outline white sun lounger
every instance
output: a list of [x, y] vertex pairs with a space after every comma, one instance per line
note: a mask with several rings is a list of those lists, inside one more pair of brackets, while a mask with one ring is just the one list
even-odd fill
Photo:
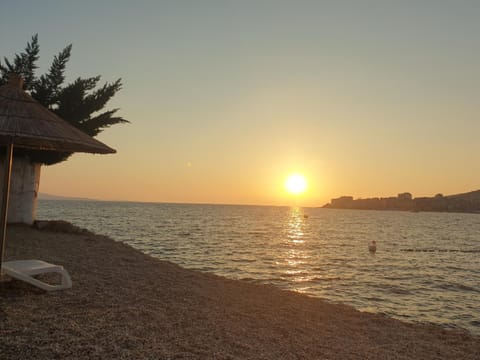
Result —
[[[67, 271], [62, 266], [56, 265], [40, 260], [16, 260], [14, 261], [7, 261], [2, 264], [2, 269], [4, 273], [13, 278], [23, 281], [47, 291], [66, 289], [72, 287], [71, 279]], [[52, 272], [61, 274], [61, 283], [56, 285], [52, 285], [34, 278], [33, 276], [45, 273], [50, 273]]]

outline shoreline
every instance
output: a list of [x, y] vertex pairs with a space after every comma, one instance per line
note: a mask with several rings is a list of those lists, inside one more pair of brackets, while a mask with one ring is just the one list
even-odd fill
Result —
[[273, 286], [228, 279], [216, 275], [185, 269], [172, 263], [151, 257], [121, 242], [75, 227], [65, 222], [46, 222], [41, 230], [23, 226], [8, 226], [6, 259], [40, 259], [64, 266], [70, 273], [73, 283], [72, 289], [48, 293], [16, 280], [0, 285], [0, 359], [103, 358], [190, 359], [426, 359], [478, 359], [480, 355], [480, 337], [460, 329], [447, 329], [439, 325], [420, 323], [409, 323], [379, 314], [358, 311], [347, 305], [329, 303], [321, 299], [277, 288]]

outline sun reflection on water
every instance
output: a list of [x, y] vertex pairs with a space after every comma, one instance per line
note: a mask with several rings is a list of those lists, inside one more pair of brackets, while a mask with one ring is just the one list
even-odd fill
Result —
[[303, 214], [300, 208], [296, 207], [291, 209], [290, 217], [289, 217], [287, 225], [287, 236], [290, 241], [294, 243], [301, 244], [305, 242], [304, 234], [304, 226], [305, 226]]
[[[310, 276], [305, 267], [308, 263], [309, 255], [306, 249], [307, 245], [308, 245], [306, 233], [306, 218], [301, 208], [295, 207], [290, 210], [288, 218], [285, 223], [285, 231], [286, 237], [284, 240], [284, 248], [286, 250], [282, 253], [280, 261], [276, 264], [284, 266], [283, 276], [296, 283], [303, 283], [309, 280]], [[300, 292], [306, 291], [308, 289], [300, 288], [295, 289]]]

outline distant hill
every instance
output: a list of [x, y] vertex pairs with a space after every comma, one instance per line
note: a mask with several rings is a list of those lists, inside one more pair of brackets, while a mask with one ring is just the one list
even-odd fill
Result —
[[85, 198], [77, 197], [72, 197], [55, 195], [44, 193], [39, 193], [38, 195], [38, 199], [41, 200], [75, 200], [80, 201], [78, 200], [85, 201], [96, 201], [96, 199]]
[[438, 194], [433, 197], [423, 197], [413, 198], [410, 193], [400, 193], [397, 197], [377, 198], [355, 199], [351, 196], [344, 196], [334, 199], [323, 207], [327, 208], [350, 209], [377, 210], [388, 210], [423, 211], [458, 212], [480, 213], [480, 189], [466, 193], [443, 196], [442, 194]]
[[446, 196], [447, 198], [452, 199], [460, 199], [479, 200], [480, 198], [480, 190], [475, 190], [477, 191], [472, 191], [470, 192]]

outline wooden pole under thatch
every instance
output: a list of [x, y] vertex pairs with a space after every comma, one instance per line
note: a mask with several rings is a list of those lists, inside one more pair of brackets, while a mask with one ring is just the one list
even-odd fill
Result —
[[4, 166], [4, 178], [3, 187], [1, 208], [0, 215], [0, 226], [1, 230], [0, 245], [0, 279], [3, 278], [3, 271], [2, 266], [5, 249], [5, 245], [7, 224], [8, 206], [10, 189], [11, 175], [13, 155], [13, 140], [11, 140], [7, 147], [7, 149]]

